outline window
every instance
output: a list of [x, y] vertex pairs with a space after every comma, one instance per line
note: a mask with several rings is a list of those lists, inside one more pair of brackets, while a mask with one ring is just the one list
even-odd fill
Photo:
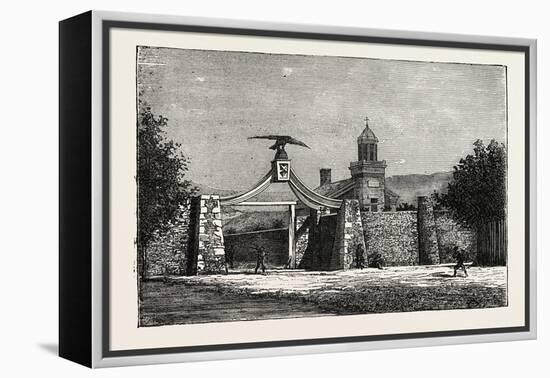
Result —
[[371, 211], [373, 212], [377, 212], [378, 210], [378, 198], [371, 198], [370, 203], [371, 201]]
[[367, 152], [368, 150], [368, 160], [371, 161], [376, 161], [376, 145], [374, 144], [369, 144], [368, 147]]
[[358, 147], [358, 159], [359, 161], [366, 160], [366, 155], [365, 146], [363, 144], [359, 144]]

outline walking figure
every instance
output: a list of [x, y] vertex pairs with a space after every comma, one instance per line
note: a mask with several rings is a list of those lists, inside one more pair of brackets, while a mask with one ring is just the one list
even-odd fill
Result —
[[228, 267], [232, 269], [234, 268], [234, 246], [232, 245], [227, 245], [225, 249], [225, 253], [226, 271]]
[[265, 261], [267, 257], [267, 253], [265, 249], [262, 245], [256, 245], [252, 248], [256, 251], [256, 259], [257, 261], [255, 271], [255, 275], [261, 267], [262, 273], [265, 273], [266, 268], [265, 265]]
[[365, 261], [363, 248], [362, 244], [357, 244], [355, 254], [356, 268], [363, 269], [365, 266]]
[[285, 269], [291, 269], [292, 265], [292, 257], [289, 257], [286, 264], [285, 265]]
[[454, 267], [454, 272], [453, 277], [456, 277], [457, 271], [457, 270], [462, 269], [466, 277], [468, 277], [468, 275], [465, 264], [464, 263], [464, 255], [462, 251], [457, 247], [459, 246], [455, 246], [453, 250], [454, 250], [453, 255], [457, 262], [455, 266]]

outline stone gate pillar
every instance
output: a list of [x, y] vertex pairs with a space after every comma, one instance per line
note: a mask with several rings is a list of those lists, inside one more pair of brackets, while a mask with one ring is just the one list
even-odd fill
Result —
[[418, 220], [417, 224], [418, 230], [419, 263], [421, 265], [432, 265], [440, 263], [439, 252], [433, 206], [431, 200], [425, 196], [419, 196], [417, 199], [418, 210], [417, 214]]
[[336, 232], [330, 266], [330, 270], [337, 269], [343, 269], [345, 270], [357, 267], [357, 251], [362, 251], [362, 262], [366, 265], [367, 259], [366, 248], [360, 210], [360, 205], [358, 200], [354, 200], [344, 199], [337, 216], [336, 227]]
[[219, 195], [203, 195], [192, 199], [191, 206], [191, 216], [195, 219], [191, 219], [192, 231], [192, 240], [189, 245], [188, 250], [188, 259], [187, 274], [192, 275], [198, 272], [213, 273], [226, 273], [225, 260], [225, 252], [222, 228], [221, 208]]
[[295, 205], [293, 204], [289, 206], [288, 230], [288, 238], [289, 260], [290, 263], [289, 266], [290, 269], [296, 269], [296, 242], [295, 238], [296, 228], [296, 220]]

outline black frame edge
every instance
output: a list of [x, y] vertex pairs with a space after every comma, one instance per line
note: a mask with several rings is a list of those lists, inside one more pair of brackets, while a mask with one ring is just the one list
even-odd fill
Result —
[[[125, 28], [145, 30], [178, 31], [188, 32], [258, 36], [303, 39], [366, 42], [386, 44], [409, 45], [489, 50], [513, 51], [523, 53], [525, 61], [525, 132], [526, 141], [525, 164], [526, 169], [525, 186], [526, 190], [525, 239], [525, 322], [523, 326], [511, 327], [475, 329], [398, 334], [326, 338], [285, 341], [256, 342], [232, 344], [224, 344], [184, 347], [174, 347], [128, 350], [110, 350], [108, 341], [110, 336], [109, 330], [108, 265], [109, 257], [108, 242], [103, 241], [103, 261], [102, 274], [103, 292], [102, 305], [103, 338], [102, 353], [103, 357], [121, 357], [181, 353], [203, 352], [246, 349], [286, 347], [357, 342], [444, 337], [530, 332], [530, 243], [529, 239], [530, 229], [529, 219], [530, 215], [530, 162], [529, 151], [530, 115], [529, 111], [530, 97], [530, 53], [529, 46], [512, 44], [500, 44], [417, 39], [411, 38], [377, 37], [357, 35], [348, 35], [267, 30], [174, 24], [153, 23], [107, 19], [102, 21], [102, 65], [103, 69], [102, 82], [102, 92], [104, 144], [110, 142], [105, 136], [109, 134], [109, 85], [110, 81], [109, 64], [110, 28]], [[105, 164], [103, 172], [104, 184], [108, 179], [108, 165], [109, 157], [108, 148], [103, 148], [103, 157]], [[103, 185], [103, 201], [109, 198], [108, 187]], [[104, 216], [103, 227], [108, 229], [109, 218]]]
[[91, 283], [92, 231], [91, 194], [92, 174], [91, 170], [92, 118], [91, 112], [92, 80], [92, 11], [84, 13], [59, 22], [59, 356], [88, 367], [92, 367], [92, 290]]

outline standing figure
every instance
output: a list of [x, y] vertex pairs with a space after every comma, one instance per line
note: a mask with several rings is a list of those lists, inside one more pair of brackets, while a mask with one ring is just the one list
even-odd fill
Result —
[[262, 245], [256, 245], [252, 248], [256, 251], [256, 259], [257, 261], [255, 271], [256, 275], [258, 271], [261, 267], [262, 273], [265, 273], [266, 268], [265, 266], [265, 262], [267, 257], [267, 253], [265, 249]]
[[226, 245], [225, 250], [225, 259], [226, 271], [228, 267], [231, 269], [235, 268], [234, 267], [234, 245], [230, 244], [231, 245]]
[[358, 244], [356, 245], [355, 256], [356, 268], [363, 269], [365, 266], [365, 261], [364, 252], [362, 244]]
[[468, 277], [468, 275], [465, 264], [464, 263], [464, 253], [457, 247], [459, 246], [455, 246], [453, 250], [453, 256], [456, 260], [457, 262], [455, 266], [454, 267], [454, 272], [453, 277], [456, 277], [457, 271], [457, 270], [462, 269], [466, 277]]

